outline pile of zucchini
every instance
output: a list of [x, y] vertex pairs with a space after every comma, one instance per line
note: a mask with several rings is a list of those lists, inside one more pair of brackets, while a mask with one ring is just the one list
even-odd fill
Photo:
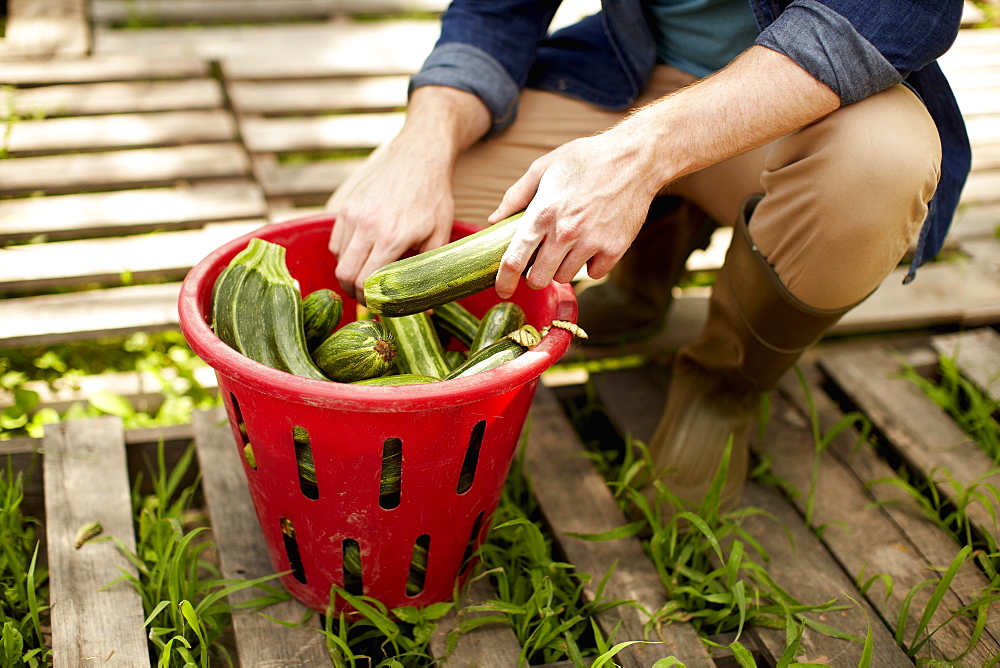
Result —
[[[343, 315], [343, 302], [337, 293], [325, 288], [302, 297], [285, 263], [285, 247], [256, 237], [231, 261], [216, 280], [213, 290], [211, 325], [217, 336], [233, 349], [267, 366], [308, 378], [369, 385], [408, 385], [460, 378], [491, 369], [515, 358], [539, 343], [544, 335], [527, 322], [522, 308], [513, 302], [499, 302], [479, 319], [455, 300], [489, 287], [500, 263], [494, 247], [507, 244], [514, 227], [507, 220], [483, 231], [495, 230], [491, 235], [477, 233], [447, 246], [385, 266], [369, 279], [373, 286], [393, 279], [392, 298], [369, 296], [369, 281], [365, 285], [366, 302], [378, 319], [362, 319], [338, 326]], [[463, 267], [489, 265], [464, 282], [460, 276], [446, 276], [448, 263], [440, 262], [441, 255], [454, 253], [456, 243], [465, 249]], [[574, 324], [557, 321], [551, 324], [585, 336]]]

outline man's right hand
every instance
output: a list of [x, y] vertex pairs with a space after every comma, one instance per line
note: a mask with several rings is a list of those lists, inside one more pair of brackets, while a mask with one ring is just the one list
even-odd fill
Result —
[[457, 155], [485, 133], [490, 125], [489, 112], [479, 98], [459, 90], [436, 86], [424, 86], [412, 93], [404, 127], [397, 136], [374, 152], [361, 168], [339, 187], [327, 204], [327, 209], [337, 217], [328, 246], [338, 260], [336, 276], [345, 292], [362, 300], [364, 279], [377, 269], [399, 258], [409, 250], [422, 252], [442, 245], [448, 241], [453, 219], [452, 172]]

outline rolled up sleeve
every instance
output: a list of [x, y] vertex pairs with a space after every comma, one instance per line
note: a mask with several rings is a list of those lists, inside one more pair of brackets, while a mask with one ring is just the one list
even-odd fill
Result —
[[953, 43], [959, 25], [961, 4], [946, 0], [939, 4], [910, 2], [888, 3], [852, 0], [796, 0], [760, 33], [756, 43], [788, 56], [835, 92], [844, 104], [856, 102], [902, 81], [912, 72], [935, 60]]
[[507, 126], [514, 118], [519, 87], [504, 67], [495, 59], [481, 49], [465, 43], [452, 42], [438, 45], [427, 58], [421, 70], [410, 79], [410, 91], [425, 85], [438, 85], [452, 87], [478, 96], [489, 109], [492, 118], [493, 132]]

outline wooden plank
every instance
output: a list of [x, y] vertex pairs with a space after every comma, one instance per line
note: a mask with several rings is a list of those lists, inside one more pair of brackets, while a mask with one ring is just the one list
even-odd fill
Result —
[[105, 336], [123, 336], [138, 331], [156, 331], [176, 328], [178, 323], [177, 304], [181, 283], [163, 283], [22, 298], [11, 298], [0, 300], [0, 346], [9, 348], [32, 345], [49, 345], [89, 339]]
[[18, 158], [0, 161], [0, 194], [28, 194], [39, 191], [56, 194], [85, 190], [111, 190], [144, 185], [165, 185], [195, 179], [246, 177], [249, 173], [249, 161], [242, 147], [235, 143], [211, 144], [62, 155]]
[[[269, 559], [228, 421], [223, 408], [210, 411], [197, 411], [192, 419], [206, 502], [218, 550], [222, 573], [227, 578], [248, 580], [269, 575], [275, 572]], [[317, 630], [317, 619], [315, 614], [303, 624], [289, 628], [275, 623], [259, 614], [235, 612], [233, 616], [233, 625], [240, 666], [298, 666], [309, 667], [329, 664], [330, 658], [325, 648], [324, 637]], [[293, 599], [269, 607], [263, 612], [272, 618], [290, 622], [301, 622], [307, 609]], [[245, 589], [229, 596], [230, 603], [234, 605], [250, 600], [258, 593]]]
[[986, 116], [977, 116], [964, 119], [973, 149], [980, 145], [993, 144], [1000, 140], [1000, 115], [988, 115]]
[[949, 238], [960, 241], [967, 238], [988, 237], [995, 237], [1000, 231], [1000, 203], [971, 206], [962, 206], [958, 211], [949, 234]]
[[996, 401], [1000, 401], [1000, 334], [990, 328], [981, 328], [972, 331], [933, 337], [930, 343], [939, 355], [953, 358], [964, 376], [974, 383], [989, 396]]
[[131, 511], [130, 490], [121, 420], [115, 416], [47, 426], [44, 440], [44, 463], [46, 518], [53, 653], [57, 666], [85, 665], [91, 662], [117, 666], [150, 666], [142, 603], [138, 594], [127, 581], [102, 589], [126, 572], [136, 576], [136, 571], [111, 541], [88, 542], [78, 549], [73, 546], [77, 530], [95, 520], [101, 523], [104, 536], [113, 536], [121, 540], [129, 551], [135, 552], [135, 541]]
[[[994, 170], [1000, 168], [1000, 143], [984, 143], [975, 147], [972, 157], [972, 171], [979, 171]], [[993, 96], [1000, 96], [1000, 92], [995, 92]]]
[[18, 121], [11, 126], [8, 141], [9, 155], [54, 153], [198, 143], [233, 141], [236, 137], [235, 121], [229, 113], [221, 109], [152, 112], [130, 114], [120, 113], [108, 115]]
[[181, 53], [174, 54], [169, 58], [158, 57], [154, 51], [143, 53], [125, 53], [102, 55], [96, 54], [85, 59], [72, 59], [60, 60], [58, 67], [53, 67], [49, 62], [4, 62], [3, 75], [4, 82], [13, 85], [29, 85], [139, 80], [148, 81], [166, 79], [203, 78], [209, 76], [209, 65], [207, 61]]
[[80, 56], [89, 53], [91, 45], [91, 33], [87, 13], [87, 0], [9, 0], [8, 13], [4, 44], [8, 55], [23, 55], [28, 57], [47, 58], [58, 56]]
[[253, 152], [274, 153], [296, 151], [312, 151], [361, 148], [368, 149], [373, 148], [392, 138], [402, 128], [403, 113], [391, 112], [387, 113], [356, 114], [303, 118], [247, 118], [242, 121], [243, 138], [248, 148]]
[[[134, 31], [95, 29], [97, 55], [115, 55], [130, 54], [135, 57], [157, 57], [168, 60], [174, 57], [191, 57], [221, 61], [228, 80], [251, 79], [311, 79], [337, 76], [411, 74], [418, 69], [438, 38], [441, 29], [438, 20], [403, 20], [364, 22], [339, 21], [335, 22], [214, 27], [152, 28]], [[294, 44], [295, 56], [289, 57], [289, 46]]]
[[[932, 540], [951, 545], [944, 549], [951, 557], [944, 563], [930, 561], [893, 520], [886, 509], [874, 505], [872, 496], [863, 485], [876, 479], [861, 481], [829, 448], [818, 455], [808, 420], [808, 403], [793, 407], [780, 397], [774, 395], [766, 436], [756, 449], [771, 460], [771, 472], [793, 487], [792, 501], [804, 518], [808, 514], [810, 494], [814, 500], [809, 526], [821, 535], [826, 547], [854, 582], [882, 574], [892, 577], [893, 587], [887, 596], [884, 587], [876, 586], [865, 598], [894, 631], [902, 624], [911, 631], [917, 624], [934, 588], [925, 587], [915, 596], [907, 619], [900, 622], [899, 614], [908, 591], [947, 569], [959, 549], [950, 536], [939, 530]], [[943, 659], [953, 659], [969, 648], [975, 624], [969, 617], [948, 618], [950, 613], [975, 600], [974, 592], [951, 589], [932, 617], [930, 628], [942, 627], [918, 654]], [[987, 635], [962, 659], [973, 665], [985, 665], [1000, 648], [995, 638]], [[822, 401], [827, 430], [842, 415], [814, 384], [809, 392], [814, 402]], [[839, 451], [855, 459], [856, 430], [843, 435], [844, 440]], [[813, 465], [818, 460], [818, 475], [815, 490], [812, 486]], [[937, 529], [927, 522], [924, 540]], [[884, 476], [894, 476], [894, 472], [883, 464]], [[912, 646], [913, 636], [907, 631], [906, 640]], [[917, 510], [911, 499], [908, 508]]]
[[12, 242], [22, 242], [41, 237], [48, 241], [141, 233], [161, 229], [180, 229], [200, 227], [209, 222], [265, 217], [268, 213], [261, 189], [249, 180], [194, 185], [184, 186], [0, 200], [0, 245]]
[[274, 198], [293, 197], [312, 197], [324, 200], [362, 164], [363, 159], [345, 159], [307, 163], [296, 165], [259, 162], [256, 170], [263, 188], [268, 197]]
[[[765, 509], [779, 518], [782, 528], [791, 531], [795, 541], [793, 550], [784, 532], [771, 522], [760, 517], [747, 517], [741, 526], [763, 544], [770, 560], [768, 570], [778, 584], [803, 603], [815, 604], [834, 599], [850, 604], [843, 594], [851, 591], [857, 601], [863, 600], [825, 550], [802, 523], [795, 511], [772, 489], [750, 484], [744, 494], [741, 504]], [[662, 413], [669, 376], [663, 368], [596, 373], [592, 380], [603, 408], [621, 433], [646, 442], [652, 434]], [[862, 649], [860, 643], [847, 643], [808, 630], [803, 638], [801, 660], [821, 662], [833, 661], [829, 665], [856, 665]], [[895, 645], [885, 627], [875, 623], [878, 617], [869, 610], [879, 656], [873, 665], [912, 665]], [[859, 608], [852, 606], [851, 610], [837, 613], [839, 619], [827, 622], [841, 630], [865, 637], [865, 619]], [[784, 633], [768, 629], [753, 630], [773, 657], [781, 656], [784, 650]]]
[[8, 118], [12, 113], [21, 118], [44, 118], [98, 114], [220, 108], [224, 105], [221, 90], [217, 81], [207, 78], [194, 79], [65, 84], [58, 84], [29, 88], [11, 89], [8, 94], [9, 104], [0, 109], [0, 119]]
[[[937, 486], [943, 498], [954, 501], [957, 493], [948, 478], [953, 478], [960, 486], [991, 485], [1000, 489], [1000, 474], [996, 473], [991, 459], [912, 382], [900, 377], [901, 365], [887, 345], [873, 345], [861, 350], [840, 350], [827, 353], [818, 362], [851, 400], [874, 424], [910, 468]], [[996, 503], [983, 499], [969, 504], [966, 509], [969, 518], [980, 530], [1000, 536], [996, 522]], [[988, 502], [994, 507], [984, 507], [983, 502]]]
[[[850, 428], [834, 438], [821, 456], [817, 498], [830, 500], [816, 504], [813, 526], [822, 529], [822, 537], [850, 574], [857, 578], [862, 567], [868, 578], [884, 572], [894, 579], [893, 592], [887, 596], [878, 584], [867, 598], [879, 610], [884, 619], [894, 620], [899, 613], [901, 600], [913, 585], [943, 571], [930, 571], [928, 567], [947, 568], [958, 553], [956, 542], [914, 507], [914, 500], [898, 487], [884, 482], [899, 475], [872, 448], [858, 444], [858, 431]], [[810, 401], [821, 433], [827, 434], [843, 416], [842, 411], [820, 387], [821, 377], [814, 364], [804, 364], [803, 369], [810, 395], [808, 400], [802, 385], [791, 375], [785, 375], [779, 392], [797, 408], [797, 417], [780, 411], [775, 415], [791, 421], [810, 415]], [[990, 582], [970, 559], [959, 569], [946, 596], [942, 609], [948, 613], [979, 600]], [[771, 455], [775, 472], [790, 480], [804, 493], [810, 488], [803, 470], [809, 465], [789, 459], [784, 440], [768, 438], [764, 450]], [[932, 637], [930, 645], [953, 657], [968, 644], [971, 621], [967, 618], [956, 618]], [[982, 652], [997, 652], [996, 645], [1000, 635], [1000, 618], [990, 614], [982, 642], [970, 652], [970, 659], [983, 656]], [[921, 615], [928, 593], [923, 591], [915, 597], [911, 611]], [[940, 614], [935, 614], [931, 629], [941, 621]], [[858, 494], [855, 485], [862, 487], [864, 493]], [[811, 458], [802, 452], [804, 461]]]
[[[532, 415], [526, 450], [526, 466], [535, 485], [533, 490], [545, 517], [564, 553], [577, 570], [592, 577], [585, 590], [593, 601], [597, 585], [609, 570], [614, 569], [607, 581], [603, 593], [609, 600], [632, 600], [651, 614], [667, 604], [666, 590], [655, 568], [645, 555], [638, 538], [630, 537], [612, 541], [586, 541], [568, 535], [598, 533], [624, 526], [626, 522], [605, 481], [584, 453], [584, 449], [550, 389], [538, 387], [532, 407]], [[661, 644], [639, 644], [628, 647], [615, 660], [625, 666], [648, 667], [659, 658], [676, 656], [689, 666], [714, 666], [693, 627], [678, 623], [659, 628]], [[617, 606], [599, 615], [598, 621], [607, 636], [618, 627], [614, 642], [644, 639], [643, 626], [649, 619], [648, 615], [632, 606]]]
[[128, 273], [136, 280], [156, 277], [179, 279], [192, 267], [212, 251], [228, 241], [259, 228], [265, 221], [211, 223], [200, 229], [157, 233], [102, 239], [68, 241], [7, 247], [2, 250], [4, 261], [0, 267], [0, 283], [5, 291], [14, 292], [32, 291], [95, 282], [119, 284], [123, 273]]
[[1000, 170], [987, 170], [970, 173], [962, 193], [960, 203], [980, 205], [1000, 202]]
[[[438, 659], [438, 664], [446, 668], [462, 668], [470, 666], [514, 666], [518, 664], [520, 646], [512, 629], [508, 625], [496, 623], [486, 624], [469, 633], [460, 635], [453, 651], [442, 661], [440, 657], [446, 657], [449, 640], [448, 634], [456, 628], [458, 615], [458, 611], [454, 609], [440, 620], [431, 639], [431, 654]], [[479, 578], [469, 583], [459, 600], [459, 607], [464, 608], [484, 603], [496, 599], [496, 592], [485, 578]], [[463, 617], [469, 619], [493, 615], [488, 612], [462, 612]]]
[[447, 6], [447, 0], [279, 0], [244, 0], [238, 3], [227, 0], [171, 0], [165, 3], [157, 0], [139, 0], [135, 2], [127, 2], [123, 0], [94, 0], [93, 5], [93, 17], [96, 22], [108, 24], [120, 24], [138, 20], [144, 24], [197, 23], [216, 23], [320, 19], [328, 19], [337, 15], [362, 13], [371, 14], [387, 14], [420, 11], [442, 12]]
[[878, 289], [864, 302], [846, 315], [830, 330], [834, 333], [882, 331], [930, 327], [943, 324], [972, 326], [997, 321], [1000, 317], [1000, 272], [973, 262], [959, 263], [938, 262], [926, 265], [919, 270], [915, 281], [907, 285], [901, 283], [907, 271], [905, 267], [894, 270]]
[[335, 111], [370, 111], [406, 107], [409, 76], [394, 75], [298, 81], [234, 81], [227, 87], [235, 108], [241, 113], [267, 115], [286, 114], [308, 114]]
[[[750, 481], [741, 499], [742, 506], [762, 509], [776, 518], [778, 522], [759, 514], [748, 515], [742, 522], [742, 529], [759, 541], [769, 559], [768, 572], [791, 596], [802, 603], [815, 605], [834, 600], [848, 608], [818, 616], [821, 621], [858, 638], [865, 638], [870, 622], [874, 653], [871, 665], [909, 667], [914, 664], [895, 642], [892, 635], [816, 537], [802, 522], [800, 517], [775, 488]], [[835, 666], [859, 666], [864, 643], [832, 638], [807, 628], [803, 635], [796, 658], [800, 661]], [[786, 647], [785, 630], [759, 629], [758, 633], [772, 656], [780, 656]]]

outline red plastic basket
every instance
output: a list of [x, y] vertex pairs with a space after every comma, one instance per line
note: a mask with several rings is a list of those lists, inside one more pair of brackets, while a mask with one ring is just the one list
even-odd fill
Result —
[[[512, 362], [471, 377], [427, 385], [385, 387], [353, 385], [307, 379], [272, 369], [242, 356], [217, 338], [208, 325], [213, 285], [217, 276], [254, 236], [285, 246], [287, 266], [304, 294], [325, 287], [340, 291], [334, 276], [336, 262], [327, 245], [334, 218], [318, 216], [264, 226], [217, 249], [190, 271], [182, 286], [179, 302], [180, 327], [195, 353], [215, 369], [260, 525], [276, 572], [292, 571], [281, 579], [293, 597], [319, 612], [328, 608], [332, 584], [378, 599], [391, 608], [404, 605], [420, 606], [452, 599], [455, 585], [468, 575], [471, 555], [487, 533], [541, 373], [559, 359], [570, 346], [571, 334], [554, 328], [538, 346]], [[512, 298], [525, 310], [529, 322], [539, 329], [555, 319], [576, 322], [577, 303], [570, 287], [556, 284], [535, 292], [522, 284]], [[307, 434], [315, 465], [316, 486], [300, 478], [293, 433]], [[398, 492], [388, 493], [381, 487], [383, 456], [402, 449], [401, 479]], [[499, 300], [494, 291], [488, 290], [461, 301], [478, 316]], [[361, 582], [345, 577], [343, 554], [361, 548]], [[426, 550], [426, 574], [410, 573], [415, 545]], [[257, 465], [252, 469], [241, 454], [246, 443], [251, 442]], [[472, 233], [475, 228], [456, 222], [453, 239]], [[341, 293], [345, 303], [345, 323], [355, 311], [356, 302]]]

